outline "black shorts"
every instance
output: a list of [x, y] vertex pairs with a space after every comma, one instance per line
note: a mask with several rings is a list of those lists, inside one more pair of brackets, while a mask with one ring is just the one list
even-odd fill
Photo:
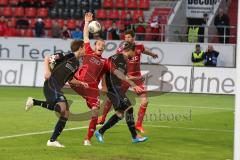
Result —
[[117, 86], [113, 86], [115, 87], [108, 88], [108, 90], [107, 95], [109, 99], [112, 103], [115, 111], [125, 111], [130, 105], [131, 107], [131, 103], [127, 96], [122, 92], [121, 87]]
[[51, 104], [55, 104], [59, 102], [67, 102], [66, 98], [60, 90], [61, 89], [57, 89], [59, 88], [55, 87], [54, 83], [52, 83], [48, 80], [46, 80], [44, 83], [44, 89], [43, 87], [44, 95], [45, 97], [47, 102]]

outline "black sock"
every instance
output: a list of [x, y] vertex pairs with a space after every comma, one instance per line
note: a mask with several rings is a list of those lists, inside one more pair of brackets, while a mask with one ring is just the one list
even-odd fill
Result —
[[55, 111], [60, 113], [61, 110], [59, 105], [57, 104], [52, 104], [45, 102], [47, 101], [42, 101], [34, 99], [33, 100], [33, 105], [40, 106], [47, 109], [52, 110], [52, 111], [55, 110]]
[[65, 126], [68, 119], [63, 117], [60, 117], [57, 123], [56, 124], [54, 131], [50, 140], [51, 142], [56, 141], [57, 138], [61, 133]]
[[133, 108], [130, 108], [126, 113], [125, 117], [126, 121], [127, 124], [130, 132], [131, 132], [132, 138], [134, 138], [135, 139], [137, 135], [136, 129], [135, 128], [135, 124], [133, 114]]
[[99, 133], [101, 133], [103, 135], [105, 131], [113, 126], [120, 120], [122, 119], [120, 118], [115, 114], [112, 116], [111, 116], [109, 120], [99, 129]]

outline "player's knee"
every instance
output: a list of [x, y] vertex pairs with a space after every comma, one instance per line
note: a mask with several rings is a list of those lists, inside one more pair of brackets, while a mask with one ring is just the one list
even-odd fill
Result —
[[98, 116], [99, 110], [99, 108], [98, 107], [94, 107], [90, 110], [92, 110], [92, 116]]
[[123, 119], [124, 117], [124, 113], [122, 112], [117, 111], [116, 114], [118, 117], [118, 118]]
[[147, 107], [148, 105], [148, 100], [149, 99], [146, 98], [142, 99], [141, 104], [143, 106]]

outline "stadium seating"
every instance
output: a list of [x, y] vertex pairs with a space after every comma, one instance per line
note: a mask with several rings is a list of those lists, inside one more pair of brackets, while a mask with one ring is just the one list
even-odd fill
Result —
[[16, 17], [20, 17], [24, 16], [24, 8], [22, 7], [16, 7], [14, 13], [15, 18]]
[[114, 6], [116, 8], [122, 9], [125, 8], [125, 0], [116, 0], [116, 2]]
[[0, 6], [4, 6], [8, 5], [8, 0], [0, 0]]
[[12, 8], [10, 7], [4, 7], [3, 10], [3, 14], [2, 15], [6, 17], [11, 17], [13, 12], [12, 13]]
[[25, 16], [30, 17], [36, 17], [37, 12], [36, 8], [31, 7], [29, 8], [25, 8]]
[[37, 16], [40, 17], [44, 18], [48, 16], [48, 9], [46, 8], [39, 8], [37, 11]]
[[48, 29], [50, 29], [52, 26], [52, 20], [50, 19], [44, 19], [45, 28]]
[[103, 5], [104, 8], [109, 9], [114, 7], [113, 2], [113, 0], [104, 0]]

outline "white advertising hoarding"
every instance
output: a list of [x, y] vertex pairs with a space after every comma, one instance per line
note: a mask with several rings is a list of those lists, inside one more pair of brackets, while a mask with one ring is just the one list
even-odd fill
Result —
[[[61, 50], [65, 52], [70, 51], [70, 46], [71, 40], [54, 39], [44, 38], [0, 38], [0, 59], [13, 59], [22, 60], [20, 59], [29, 60], [43, 60], [44, 56]], [[157, 59], [153, 59], [146, 55], [142, 54], [141, 62], [150, 64], [154, 63], [166, 65], [187, 65], [192, 66], [191, 58], [191, 54], [195, 48], [195, 44], [183, 43], [151, 42], [145, 41], [143, 43], [145, 47], [150, 49], [154, 52], [158, 54], [159, 58]], [[214, 44], [214, 49], [220, 52], [218, 60], [218, 66], [227, 67], [235, 67], [235, 45], [229, 44], [224, 45], [222, 44]], [[115, 53], [120, 41], [106, 41], [106, 49], [102, 57], [108, 57]], [[201, 47], [205, 51], [207, 47], [207, 44], [202, 44]], [[92, 45], [94, 41], [91, 41]]]
[[34, 86], [35, 77], [36, 63], [37, 62], [31, 61], [11, 61], [13, 60], [6, 61], [0, 60], [0, 85], [3, 86]]
[[223, 94], [234, 94], [236, 78], [236, 69], [234, 68], [219, 68], [201, 67], [194, 67], [194, 70], [192, 78], [191, 89], [192, 93], [204, 93]]
[[[224, 68], [202, 67], [175, 66], [155, 65], [145, 65], [147, 64], [141, 66], [142, 70], [142, 74], [146, 77], [145, 82], [148, 91], [176, 92], [187, 93], [196, 93], [219, 94], [235, 94], [236, 68]], [[44, 82], [44, 67], [43, 62], [32, 61], [6, 60], [0, 60], [0, 86], [29, 86], [42, 87]]]

